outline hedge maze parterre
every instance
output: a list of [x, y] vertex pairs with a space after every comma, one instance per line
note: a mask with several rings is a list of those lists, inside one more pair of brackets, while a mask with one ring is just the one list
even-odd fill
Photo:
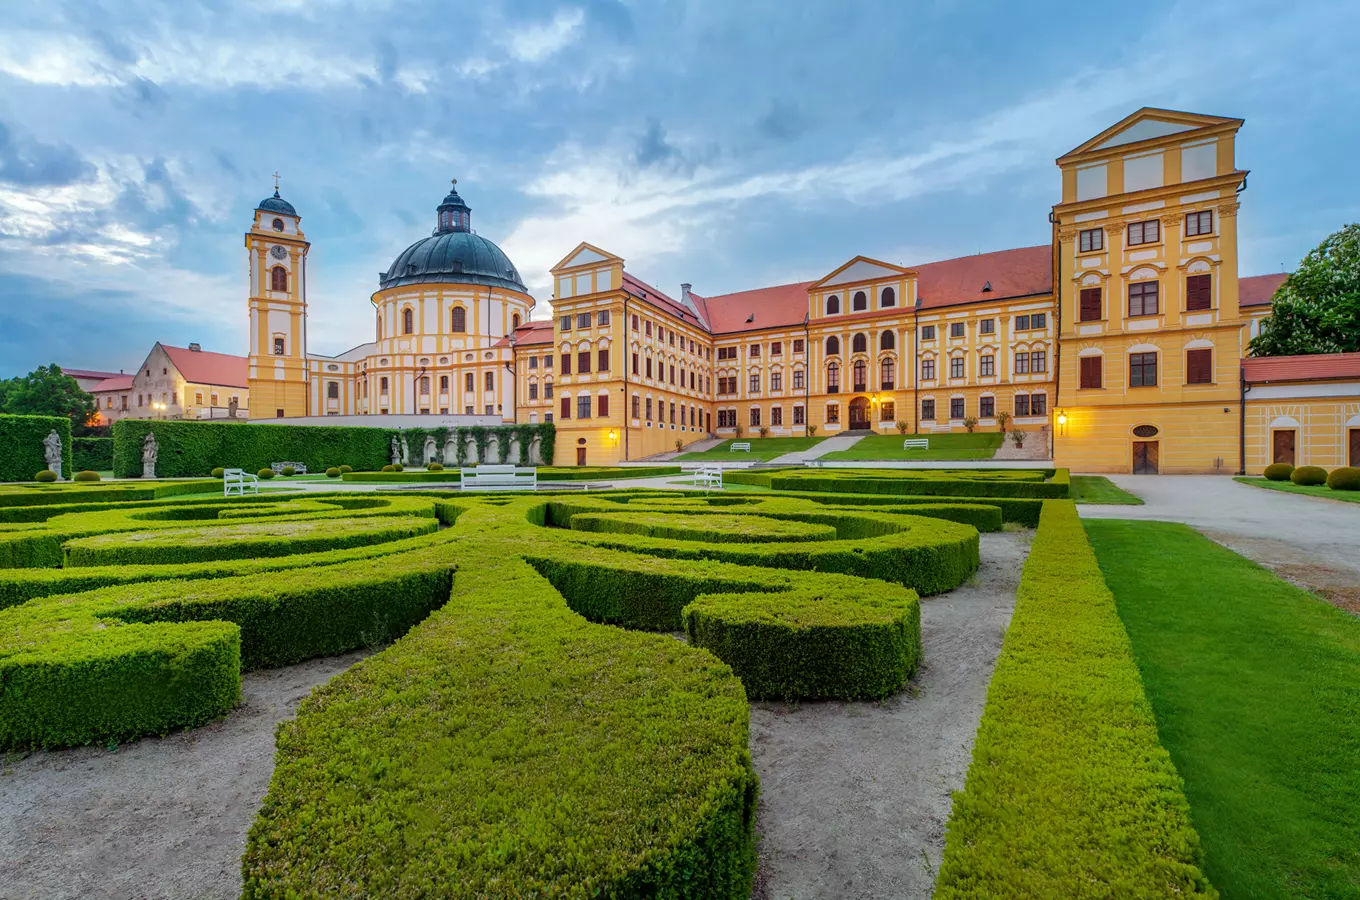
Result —
[[[224, 714], [240, 699], [241, 672], [364, 647], [385, 647], [316, 691], [277, 732], [276, 769], [242, 857], [244, 897], [749, 897], [754, 874], [757, 779], [748, 749], [749, 699], [879, 699], [902, 690], [922, 660], [920, 598], [962, 585], [979, 566], [979, 534], [1012, 522], [1039, 527], [964, 791], [958, 796], [940, 887], [947, 896], [1005, 896], [1020, 867], [1055, 867], [1076, 880], [1032, 881], [1036, 888], [1105, 878], [1133, 860], [1159, 879], [1133, 897], [1196, 893], [1198, 848], [1175, 773], [1160, 746], [1109, 596], [1087, 583], [1094, 565], [1071, 503], [1034, 496], [1065, 483], [1053, 477], [933, 478], [926, 497], [824, 485], [853, 477], [821, 472], [815, 491], [704, 495], [654, 491], [469, 496], [437, 493], [157, 498], [158, 486], [47, 491], [0, 490], [0, 748], [106, 743], [200, 725]], [[1047, 682], [1052, 676], [1100, 686], [1096, 700], [1077, 704]], [[1078, 623], [1078, 639], [1046, 645], [1056, 615]], [[1022, 850], [995, 835], [1000, 826], [1028, 829]], [[970, 496], [978, 480], [1012, 496]], [[1046, 789], [1079, 778], [1080, 796]], [[1031, 777], [1052, 758], [1048, 780]], [[942, 496], [953, 481], [966, 496]]]

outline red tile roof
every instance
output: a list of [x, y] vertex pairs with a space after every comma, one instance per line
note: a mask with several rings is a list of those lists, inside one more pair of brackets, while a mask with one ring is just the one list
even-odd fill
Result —
[[[1050, 244], [992, 252], [913, 266], [918, 275], [917, 295], [924, 309], [1053, 293], [1052, 250]], [[989, 283], [991, 291], [983, 290]]]
[[186, 381], [198, 384], [248, 388], [248, 357], [205, 351], [197, 351], [160, 344]]
[[[112, 375], [89, 389], [91, 393], [126, 390], [130, 390], [133, 383], [133, 375]], [[70, 370], [65, 370], [67, 374], [71, 374]]]
[[695, 313], [677, 301], [650, 285], [625, 272], [623, 278], [625, 290], [664, 311], [692, 325], [699, 325]]
[[800, 325], [809, 312], [808, 289], [816, 282], [802, 282], [793, 284], [750, 290], [712, 297], [702, 298], [708, 312], [711, 331], [716, 334], [747, 332], [762, 329]]
[[[553, 342], [554, 320], [534, 320], [524, 324], [514, 331], [514, 335], [517, 346], [550, 344]], [[500, 347], [509, 345], [509, 338], [505, 337], [493, 346]]]
[[1271, 274], [1254, 276], [1239, 279], [1239, 307], [1271, 305], [1274, 294], [1288, 276], [1288, 273], [1275, 273]]
[[84, 370], [65, 367], [61, 367], [62, 373], [77, 379], [106, 379], [116, 377], [121, 373], [116, 373], [97, 370]]
[[1340, 353], [1311, 355], [1247, 358], [1242, 361], [1246, 380], [1250, 383], [1261, 383], [1285, 381], [1344, 380], [1360, 380], [1360, 353]]

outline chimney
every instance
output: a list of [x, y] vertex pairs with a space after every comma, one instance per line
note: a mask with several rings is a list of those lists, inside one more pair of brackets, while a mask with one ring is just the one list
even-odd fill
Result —
[[189, 343], [188, 349], [192, 352], [201, 352], [201, 344], [197, 343]]
[[690, 305], [690, 296], [692, 284], [688, 283], [683, 283], [680, 285], [681, 289], [682, 302], [686, 305]]

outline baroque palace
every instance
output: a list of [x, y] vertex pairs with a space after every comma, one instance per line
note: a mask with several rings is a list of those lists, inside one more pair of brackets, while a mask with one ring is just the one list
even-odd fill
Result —
[[1234, 141], [1243, 120], [1144, 108], [1060, 157], [1061, 199], [1051, 210], [1052, 244], [906, 266], [856, 256], [819, 280], [706, 297], [683, 283], [675, 298], [638, 279], [609, 251], [583, 242], [553, 268], [552, 319], [530, 320], [535, 304], [514, 265], [494, 243], [471, 231], [471, 212], [454, 187], [438, 207], [435, 231], [404, 250], [379, 278], [372, 340], [334, 358], [307, 352], [306, 242], [296, 210], [276, 193], [260, 204], [245, 239], [250, 261], [249, 402], [252, 418], [406, 414], [460, 421], [556, 422], [559, 464], [608, 464], [669, 451], [709, 436], [835, 434], [854, 430], [942, 432], [1007, 425], [1051, 437], [1055, 464], [1089, 472], [1256, 472], [1277, 459], [1322, 465], [1360, 464], [1360, 360], [1353, 356], [1243, 360], [1284, 274], [1238, 278], [1236, 221], [1248, 173], [1235, 165]]

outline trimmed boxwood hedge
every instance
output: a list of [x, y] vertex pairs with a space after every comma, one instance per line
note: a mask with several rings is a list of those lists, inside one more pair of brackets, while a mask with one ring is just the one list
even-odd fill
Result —
[[1294, 470], [1294, 465], [1287, 463], [1275, 463], [1265, 467], [1263, 474], [1267, 480], [1276, 481], [1288, 481]]
[[253, 472], [281, 461], [300, 461], [311, 471], [323, 471], [330, 466], [346, 463], [363, 468], [378, 468], [389, 460], [391, 439], [400, 433], [395, 429], [376, 427], [267, 425], [225, 421], [188, 421], [123, 419], [113, 424], [114, 476], [122, 478], [142, 476], [142, 445], [146, 434], [154, 431], [158, 446], [157, 477], [203, 477], [215, 467], [233, 467]]
[[1201, 852], [1179, 776], [1161, 744], [1128, 639], [1072, 502], [1048, 500], [1022, 576], [1015, 609], [989, 689], [964, 789], [955, 795], [934, 900], [1014, 897], [1211, 898], [1218, 896], [1200, 869]]
[[1296, 485], [1305, 486], [1318, 486], [1326, 483], [1327, 477], [1327, 470], [1321, 467], [1313, 466], [1301, 466], [1294, 469], [1290, 476], [1290, 480]]
[[75, 470], [109, 471], [113, 470], [113, 439], [109, 437], [72, 437], [73, 466]]
[[1326, 483], [1328, 487], [1335, 490], [1350, 491], [1360, 490], [1360, 467], [1339, 467], [1329, 472]]
[[70, 418], [56, 417], [0, 414], [0, 482], [32, 482], [36, 473], [47, 468], [43, 442], [55, 428], [62, 442], [63, 460], [61, 476], [69, 478], [73, 472], [72, 440]]

